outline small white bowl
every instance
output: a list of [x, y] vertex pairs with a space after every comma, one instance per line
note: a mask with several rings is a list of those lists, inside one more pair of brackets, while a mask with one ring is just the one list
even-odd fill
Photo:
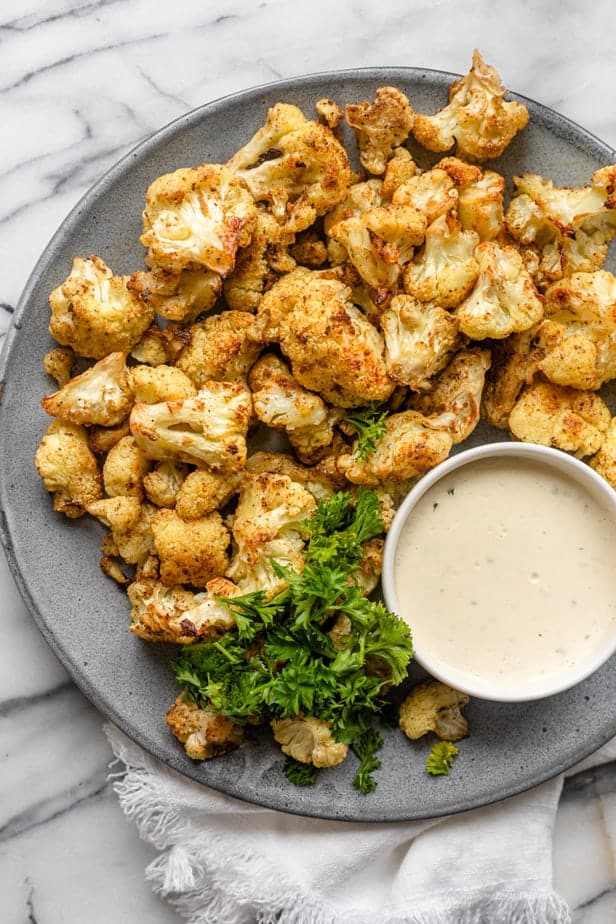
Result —
[[[383, 594], [388, 608], [402, 616], [396, 589], [395, 575], [396, 553], [404, 527], [419, 501], [432, 487], [458, 469], [480, 460], [498, 458], [533, 461], [541, 465], [553, 468], [574, 481], [599, 503], [605, 513], [616, 523], [616, 491], [589, 466], [560, 451], [533, 444], [503, 442], [484, 445], [458, 453], [439, 465], [421, 478], [406, 497], [396, 514], [385, 544], [382, 579]], [[510, 702], [535, 700], [555, 694], [577, 684], [596, 670], [616, 651], [616, 622], [609, 628], [607, 642], [581, 656], [574, 666], [568, 664], [544, 678], [537, 678], [526, 684], [500, 683], [478, 674], [464, 673], [464, 665], [444, 660], [422, 643], [421, 632], [413, 632], [413, 619], [410, 613], [408, 619], [413, 635], [416, 661], [435, 678], [475, 697], [495, 701]], [[572, 536], [563, 536], [563, 543], [571, 540]], [[418, 580], [426, 580], [425, 575], [418, 575]], [[465, 632], [461, 621], [460, 632]]]

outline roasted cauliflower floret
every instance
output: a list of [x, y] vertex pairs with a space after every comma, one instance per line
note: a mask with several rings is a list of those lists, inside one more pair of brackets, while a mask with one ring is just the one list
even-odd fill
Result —
[[329, 228], [328, 233], [333, 240], [344, 247], [349, 260], [366, 283], [376, 289], [394, 287], [404, 266], [412, 257], [415, 247], [423, 241], [426, 228], [426, 218], [412, 205], [394, 204], [372, 208], [338, 222]]
[[450, 434], [432, 428], [429, 420], [417, 412], [410, 410], [390, 415], [386, 420], [386, 432], [377, 443], [374, 451], [363, 461], [358, 458], [355, 446], [353, 453], [338, 457], [338, 467], [348, 480], [356, 484], [375, 486], [382, 482], [404, 482], [411, 478], [424, 473], [447, 458], [453, 444]]
[[401, 146], [395, 148], [390, 159], [388, 160], [383, 178], [381, 193], [383, 199], [389, 201], [391, 200], [396, 190], [404, 183], [416, 175], [417, 167], [410, 152], [406, 147]]
[[203, 267], [172, 272], [153, 264], [149, 272], [138, 271], [132, 274], [128, 283], [128, 288], [145, 302], [153, 307], [155, 313], [170, 321], [189, 323], [200, 314], [212, 310], [222, 290], [222, 280], [220, 275]]
[[315, 107], [318, 114], [330, 129], [335, 129], [341, 124], [344, 118], [344, 111], [333, 99], [323, 98], [316, 102]]
[[335, 419], [325, 403], [318, 395], [301, 387], [292, 375], [287, 364], [272, 354], [266, 354], [252, 367], [249, 378], [255, 412], [258, 419], [271, 428], [285, 431], [301, 462], [309, 464], [318, 460], [333, 440], [333, 423]]
[[177, 493], [175, 508], [178, 515], [187, 520], [197, 519], [223, 507], [237, 491], [239, 487], [238, 475], [218, 474], [205, 469], [197, 469], [189, 474], [182, 483]]
[[481, 399], [487, 370], [490, 368], [491, 356], [488, 350], [474, 348], [458, 352], [449, 364], [431, 384], [429, 390], [412, 399], [412, 407], [429, 419], [433, 427], [446, 430], [451, 436], [454, 444], [462, 442], [473, 432], [480, 418]]
[[126, 353], [115, 352], [101, 360], [81, 374], [69, 380], [59, 391], [42, 399], [41, 405], [48, 414], [74, 424], [108, 426], [112, 427], [118, 424], [128, 416], [133, 403], [125, 362]]
[[380, 333], [351, 302], [351, 289], [337, 280], [325, 278], [316, 271], [298, 269], [281, 280], [262, 299], [257, 318], [256, 334], [264, 341], [278, 341], [284, 355], [290, 362], [293, 375], [304, 388], [317, 392], [330, 404], [341, 407], [363, 406], [373, 400], [381, 402], [388, 399], [395, 385], [387, 374], [384, 356], [384, 342]]
[[102, 479], [95, 457], [88, 444], [87, 433], [83, 427], [55, 419], [47, 429], [35, 454], [35, 464], [46, 490], [53, 494], [53, 509], [64, 514], [71, 519], [84, 515], [87, 506], [102, 496]]
[[502, 238], [504, 234], [504, 212], [503, 199], [505, 183], [504, 177], [492, 171], [486, 171], [477, 182], [461, 188], [458, 195], [458, 218], [463, 229], [475, 231], [479, 236], [480, 241], [489, 241]]
[[72, 369], [76, 358], [72, 349], [68, 348], [56, 347], [46, 353], [43, 362], [45, 372], [55, 379], [59, 388], [63, 387], [70, 379], [72, 374]]
[[440, 306], [423, 303], [408, 295], [400, 295], [393, 298], [380, 319], [385, 343], [385, 355], [388, 374], [397, 382], [417, 390], [447, 363], [448, 358], [458, 341], [458, 321]]
[[494, 426], [506, 429], [509, 416], [524, 387], [533, 383], [539, 371], [539, 365], [545, 354], [543, 349], [538, 344], [537, 331], [541, 325], [537, 325], [527, 331], [509, 337], [494, 344], [492, 348], [492, 362], [483, 395], [482, 412], [487, 421]]
[[173, 510], [165, 508], [156, 511], [152, 518], [151, 526], [156, 554], [160, 560], [160, 580], [169, 587], [175, 584], [187, 583], [197, 587], [204, 587], [211, 579], [224, 573], [228, 566], [229, 561], [227, 551], [230, 541], [230, 534], [224, 525], [220, 514], [214, 512], [198, 519], [184, 520]]
[[284, 754], [304, 764], [310, 764], [320, 768], [337, 766], [346, 758], [348, 751], [347, 744], [336, 742], [332, 735], [330, 726], [322, 720], [311, 716], [304, 717], [297, 716], [292, 718], [272, 720], [271, 725], [275, 740], [279, 743]]
[[48, 331], [60, 344], [71, 347], [78, 355], [100, 359], [113, 352], [126, 352], [138, 342], [151, 323], [154, 315], [153, 309], [131, 293], [127, 287], [128, 277], [116, 277], [100, 257], [93, 255], [86, 259], [74, 258], [70, 274], [65, 281], [50, 294], [49, 299], [52, 314]]
[[181, 352], [176, 362], [177, 368], [186, 374], [199, 389], [211, 381], [230, 381], [244, 378], [259, 355], [260, 345], [250, 338], [254, 317], [247, 312], [230, 310], [204, 320], [188, 328], [190, 341]]
[[154, 578], [138, 577], [127, 587], [127, 594], [132, 607], [130, 617], [131, 621], [130, 632], [149, 642], [160, 642], [190, 644], [196, 639], [191, 625], [186, 632], [182, 626], [182, 618], [185, 611], [189, 610], [196, 605], [196, 594], [179, 585], [169, 587]]
[[153, 469], [143, 479], [143, 486], [148, 499], [158, 507], [175, 507], [177, 496], [182, 484], [190, 470], [188, 465], [173, 461], [163, 461], [156, 464]]
[[148, 250], [148, 262], [173, 273], [202, 266], [221, 276], [227, 276], [234, 268], [237, 249], [249, 244], [256, 221], [256, 206], [243, 181], [224, 165], [203, 164], [193, 168], [183, 168], [157, 178], [147, 189], [141, 242]]
[[433, 731], [439, 738], [451, 741], [460, 740], [468, 734], [468, 723], [460, 710], [470, 702], [468, 696], [438, 681], [429, 681], [417, 684], [400, 706], [399, 721], [400, 728], [409, 739], [415, 740]]
[[149, 459], [174, 460], [207, 465], [214, 471], [233, 472], [243, 468], [246, 460], [246, 435], [252, 411], [251, 393], [238, 381], [232, 382], [206, 382], [196, 396], [182, 400], [163, 402], [156, 404], [136, 404], [130, 417], [131, 430], [138, 444]]
[[218, 756], [236, 748], [243, 742], [244, 730], [228, 718], [201, 708], [186, 698], [184, 693], [180, 693], [174, 704], [167, 713], [166, 722], [174, 736], [183, 744], [188, 757], [194, 760], [205, 760]]
[[105, 454], [124, 437], [130, 435], [129, 419], [125, 419], [121, 424], [113, 428], [98, 426], [93, 426], [88, 429], [88, 443], [92, 451], [96, 454]]
[[404, 287], [407, 292], [423, 302], [433, 301], [443, 308], [453, 308], [468, 296], [478, 277], [479, 266], [473, 254], [480, 239], [475, 231], [463, 231], [459, 223], [453, 215], [446, 213], [427, 227], [424, 245], [414, 262], [407, 265], [404, 274]]
[[575, 388], [596, 390], [607, 381], [616, 378], [616, 279], [610, 272], [599, 271], [592, 273], [577, 273], [551, 286], [545, 293], [545, 319], [539, 330], [538, 339], [546, 354], [538, 365], [543, 374], [556, 384], [567, 385]]
[[496, 70], [485, 63], [479, 52], [475, 50], [469, 74], [453, 83], [450, 88], [448, 105], [432, 116], [415, 114], [413, 133], [416, 140], [431, 151], [448, 151], [457, 141], [457, 154], [471, 161], [482, 161], [500, 156], [515, 135], [525, 127], [530, 116], [524, 104], [504, 99], [506, 91]]
[[196, 395], [197, 389], [189, 377], [178, 368], [164, 364], [153, 367], [146, 365], [138, 365], [131, 368], [128, 373], [128, 378], [133, 395], [135, 403], [155, 404], [164, 401], [176, 401]]
[[142, 565], [154, 551], [151, 524], [155, 508], [140, 501], [138, 497], [120, 495], [91, 502], [87, 506], [87, 512], [98, 519], [111, 530], [111, 534], [115, 548], [123, 560], [129, 564]]
[[180, 326], [174, 323], [170, 323], [163, 329], [154, 324], [149, 327], [131, 351], [129, 355], [140, 363], [155, 366], [166, 364], [173, 364], [180, 352], [190, 341], [189, 329]]
[[302, 525], [312, 514], [316, 507], [315, 498], [303, 487], [286, 476], [263, 473], [244, 475], [238, 503], [233, 522], [233, 532], [236, 548], [227, 576], [237, 583], [243, 593], [260, 590], [271, 596], [285, 588], [287, 583], [273, 572], [271, 559], [281, 565], [290, 567], [298, 573], [303, 569], [304, 534]]
[[616, 418], [612, 418], [609, 427], [605, 433], [604, 440], [599, 450], [589, 461], [589, 465], [600, 475], [616, 490]]
[[544, 382], [538, 382], [525, 389], [509, 415], [509, 427], [513, 435], [521, 441], [535, 443], [568, 451], [581, 458], [594, 454], [600, 449], [610, 424], [611, 415], [604, 401], [593, 392], [576, 390]]
[[133, 496], [141, 499], [143, 495], [143, 479], [150, 469], [152, 464], [145, 456], [132, 436], [125, 436], [110, 449], [103, 466], [103, 480], [106, 494], [111, 497], [116, 496]]
[[330, 472], [329, 461], [329, 456], [326, 465], [322, 463], [309, 467], [300, 464], [291, 456], [281, 452], [271, 452], [259, 451], [249, 456], [246, 465], [246, 470], [253, 474], [272, 474], [283, 475], [306, 488], [317, 501], [327, 499], [337, 490], [344, 490], [348, 484], [342, 475], [335, 469]]
[[475, 256], [479, 265], [479, 277], [473, 291], [458, 307], [455, 312], [462, 332], [473, 339], [481, 340], [486, 338], [501, 339], [512, 333], [527, 330], [539, 321], [543, 313], [542, 302], [517, 250], [510, 246], [500, 246], [493, 242], [484, 242], [475, 249]]
[[257, 210], [257, 220], [250, 244], [238, 252], [234, 271], [224, 282], [224, 295], [228, 307], [239, 312], [256, 312], [261, 295], [282, 273], [289, 272], [295, 267], [295, 259], [289, 254], [288, 249], [295, 239], [295, 233], [285, 225], [280, 224], [273, 215], [263, 208]]
[[346, 120], [356, 134], [359, 150], [361, 164], [369, 173], [379, 175], [385, 172], [387, 162], [393, 153], [394, 148], [406, 141], [413, 126], [413, 111], [407, 97], [400, 90], [393, 87], [384, 87], [377, 89], [374, 102], [363, 101], [359, 104], [346, 104]]
[[436, 167], [419, 174], [413, 176], [400, 185], [393, 194], [392, 201], [394, 205], [403, 205], [415, 208], [425, 217], [427, 226], [456, 207], [458, 200], [458, 194], [453, 181], [446, 171]]
[[315, 121], [307, 120], [299, 108], [291, 104], [279, 103], [269, 109], [265, 125], [228, 161], [228, 167], [239, 177], [243, 179], [257, 202], [267, 201], [277, 218], [284, 218], [287, 212], [287, 205], [301, 200], [305, 205], [303, 220], [296, 226], [295, 231], [304, 230], [319, 216], [329, 211], [343, 199], [351, 178], [349, 161], [345, 150], [328, 128]]

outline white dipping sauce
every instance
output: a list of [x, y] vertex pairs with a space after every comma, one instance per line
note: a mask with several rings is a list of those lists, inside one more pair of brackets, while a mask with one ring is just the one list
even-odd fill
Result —
[[484, 683], [487, 690], [519, 693], [578, 670], [579, 664], [608, 646], [616, 625], [616, 523], [590, 492], [572, 478], [553, 467], [532, 460], [495, 458], [474, 461], [451, 472], [429, 488], [411, 511], [399, 537], [394, 564], [394, 582], [401, 616], [410, 624], [418, 652], [425, 652], [435, 674], [441, 664], [450, 682], [480, 692]]

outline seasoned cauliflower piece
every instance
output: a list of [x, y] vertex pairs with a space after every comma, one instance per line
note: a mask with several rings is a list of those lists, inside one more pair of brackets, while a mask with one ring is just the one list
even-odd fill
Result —
[[527, 330], [539, 321], [543, 313], [542, 302], [524, 265], [521, 256], [515, 248], [507, 245], [502, 247], [493, 242], [484, 242], [475, 249], [475, 256], [479, 265], [479, 278], [471, 294], [458, 307], [455, 313], [459, 321], [461, 331], [472, 339], [482, 340], [486, 338], [501, 339], [512, 333]]
[[236, 175], [244, 180], [255, 200], [269, 202], [276, 217], [283, 218], [287, 211], [287, 205], [301, 200], [308, 207], [303, 210], [303, 220], [298, 223], [295, 230], [300, 231], [312, 224], [317, 216], [327, 213], [344, 198], [351, 179], [349, 160], [345, 150], [329, 129], [315, 121], [307, 120], [299, 108], [291, 104], [279, 103], [269, 109], [265, 125], [228, 161], [228, 166]]
[[237, 248], [248, 245], [256, 223], [256, 206], [244, 183], [233, 172], [223, 165], [203, 164], [193, 168], [182, 168], [157, 178], [148, 188], [143, 219], [144, 231], [139, 241], [148, 249], [148, 262], [173, 273], [201, 266], [224, 277], [234, 269]]
[[153, 470], [143, 477], [143, 486], [148, 499], [158, 507], [175, 507], [177, 496], [183, 482], [189, 473], [188, 465], [173, 461], [164, 461], [156, 464]]
[[173, 323], [169, 323], [163, 330], [155, 324], [151, 325], [131, 351], [130, 355], [139, 363], [155, 366], [166, 364], [173, 364], [179, 353], [190, 340], [189, 329], [181, 327]]
[[588, 464], [600, 475], [616, 490], [616, 418], [612, 418], [608, 428], [605, 433], [604, 440], [598, 452], [590, 459]]
[[284, 355], [290, 362], [293, 375], [304, 388], [317, 392], [330, 404], [340, 407], [363, 406], [373, 400], [382, 402], [392, 394], [394, 384], [386, 372], [383, 338], [377, 330], [351, 302], [351, 289], [337, 280], [325, 278], [317, 272], [301, 268], [284, 277], [262, 299], [257, 317], [256, 335], [264, 341], [278, 341]]
[[142, 565], [154, 551], [151, 526], [152, 517], [156, 509], [147, 504], [141, 503], [138, 497], [120, 495], [91, 502], [87, 506], [87, 512], [96, 518], [110, 529], [113, 542], [118, 554], [129, 564]]
[[197, 587], [203, 587], [213, 578], [224, 574], [229, 562], [227, 551], [230, 540], [230, 534], [224, 525], [220, 514], [214, 512], [198, 519], [184, 520], [173, 510], [164, 508], [156, 511], [152, 518], [152, 531], [155, 551], [160, 560], [160, 578], [163, 583], [169, 586], [182, 583], [187, 583]]
[[424, 473], [448, 457], [452, 444], [452, 439], [449, 434], [432, 428], [430, 421], [416, 411], [411, 410], [389, 415], [386, 421], [386, 432], [377, 443], [375, 450], [363, 461], [356, 456], [356, 445], [352, 454], [342, 455], [338, 458], [338, 467], [352, 483], [371, 486], [375, 486], [382, 482], [404, 482], [411, 478]]
[[358, 144], [361, 164], [369, 173], [379, 175], [385, 172], [387, 162], [392, 155], [394, 148], [406, 141], [413, 126], [413, 111], [407, 97], [397, 88], [388, 86], [377, 89], [374, 102], [363, 101], [359, 104], [346, 104], [347, 122], [355, 132]]
[[412, 740], [416, 740], [433, 731], [440, 739], [455, 741], [462, 739], [468, 734], [468, 722], [461, 712], [462, 708], [468, 704], [469, 698], [466, 694], [458, 691], [438, 681], [426, 681], [415, 686], [400, 706], [399, 721], [400, 729]]
[[181, 352], [176, 362], [177, 368], [186, 374], [198, 388], [202, 388], [208, 381], [229, 381], [245, 378], [250, 368], [258, 357], [261, 347], [250, 338], [254, 317], [246, 311], [226, 311], [221, 314], [208, 318], [189, 327], [190, 341]]
[[539, 365], [545, 354], [543, 349], [538, 344], [537, 332], [541, 325], [537, 325], [527, 331], [509, 337], [494, 344], [492, 350], [492, 363], [483, 394], [482, 413], [489, 423], [500, 428], [506, 428], [509, 416], [525, 385], [531, 385], [539, 372]]
[[175, 508], [179, 516], [187, 520], [198, 519], [224, 506], [237, 491], [239, 486], [238, 476], [225, 474], [217, 474], [204, 469], [197, 469], [189, 474], [182, 483], [177, 493]]
[[139, 499], [143, 499], [143, 478], [149, 472], [152, 463], [145, 456], [132, 436], [126, 436], [121, 439], [111, 448], [103, 465], [103, 479], [105, 491], [108, 496], [133, 496]]
[[555, 384], [594, 390], [609, 380], [616, 378], [616, 278], [610, 273], [602, 270], [591, 273], [577, 273], [551, 286], [545, 293], [545, 319], [539, 330], [538, 340], [546, 353], [538, 368]]
[[180, 615], [170, 620], [169, 627], [173, 632], [181, 632], [184, 639], [198, 640], [203, 639], [216, 639], [232, 629], [236, 628], [236, 622], [229, 609], [218, 598], [230, 598], [240, 594], [240, 590], [236, 585], [222, 577], [215, 577], [206, 584], [206, 592], [195, 594], [194, 603]]
[[189, 377], [178, 368], [164, 364], [153, 367], [146, 365], [138, 365], [131, 368], [128, 373], [128, 377], [135, 403], [155, 404], [164, 401], [176, 401], [196, 395], [197, 389]]
[[474, 348], [458, 352], [449, 364], [431, 384], [429, 390], [412, 399], [412, 407], [429, 419], [433, 427], [446, 430], [451, 436], [454, 444], [462, 442], [473, 432], [480, 418], [481, 399], [487, 370], [490, 368], [491, 356], [489, 350]]
[[294, 242], [295, 234], [262, 207], [257, 210], [257, 220], [250, 244], [238, 252], [234, 271], [224, 282], [224, 295], [228, 307], [239, 312], [255, 312], [264, 291], [271, 286], [281, 273], [290, 272], [295, 266], [295, 261], [288, 251], [288, 247]]
[[138, 444], [148, 458], [159, 460], [174, 460], [207, 465], [214, 471], [233, 472], [243, 468], [246, 460], [246, 435], [252, 411], [252, 403], [249, 391], [239, 381], [231, 382], [206, 382], [196, 396], [182, 400], [163, 402], [156, 404], [136, 404], [130, 417], [131, 430]]
[[88, 443], [92, 451], [97, 454], [105, 454], [124, 437], [130, 435], [129, 419], [125, 419], [119, 426], [111, 428], [107, 427], [91, 426], [88, 431]]
[[318, 114], [330, 129], [335, 129], [341, 124], [344, 118], [344, 112], [340, 106], [333, 100], [326, 98], [322, 98], [315, 103], [315, 108]]
[[306, 488], [317, 501], [329, 498], [335, 491], [345, 489], [348, 485], [345, 478], [335, 468], [332, 472], [321, 463], [314, 466], [308, 467], [300, 464], [291, 456], [281, 452], [268, 452], [260, 451], [249, 456], [246, 465], [246, 470], [254, 475], [263, 473], [283, 475]]
[[53, 509], [64, 514], [71, 519], [83, 516], [88, 505], [102, 496], [102, 479], [95, 457], [88, 444], [87, 433], [83, 427], [55, 419], [47, 429], [35, 454], [35, 464], [46, 490], [53, 494]]
[[175, 272], [160, 267], [154, 264], [148, 272], [139, 271], [132, 274], [127, 285], [129, 289], [147, 304], [151, 305], [155, 313], [170, 321], [190, 323], [200, 314], [212, 310], [222, 290], [222, 280], [219, 274], [203, 267], [196, 269], [185, 269]]
[[458, 321], [440, 306], [422, 303], [408, 294], [393, 297], [380, 319], [385, 343], [385, 355], [388, 374], [397, 382], [417, 390], [445, 365], [451, 352], [458, 342]]
[[55, 379], [59, 388], [63, 387], [70, 380], [72, 373], [72, 369], [76, 358], [72, 349], [68, 348], [57, 347], [49, 351], [45, 355], [43, 365], [46, 373]]
[[338, 222], [329, 228], [328, 234], [335, 241], [344, 247], [350, 261], [366, 283], [374, 288], [391, 288], [395, 286], [403, 267], [412, 257], [414, 248], [423, 241], [426, 228], [426, 219], [413, 205], [394, 204], [372, 208]]
[[100, 359], [113, 352], [130, 350], [140, 339], [153, 320], [153, 309], [131, 293], [127, 287], [128, 277], [116, 277], [100, 257], [93, 255], [86, 259], [74, 258], [70, 274], [65, 281], [50, 294], [49, 299], [52, 314], [48, 331], [60, 344], [71, 347], [80, 356]]
[[390, 159], [388, 160], [383, 178], [381, 193], [383, 199], [387, 201], [391, 200], [396, 190], [404, 183], [416, 175], [417, 167], [410, 152], [407, 148], [401, 146], [395, 148]]
[[306, 489], [286, 476], [264, 473], [244, 475], [237, 508], [233, 522], [233, 532], [236, 548], [227, 576], [237, 583], [243, 593], [261, 590], [271, 597], [287, 586], [285, 581], [273, 572], [271, 559], [300, 573], [304, 564], [303, 554], [304, 536], [302, 525], [312, 514], [316, 507], [315, 499]]
[[196, 594], [179, 585], [169, 587], [153, 578], [139, 576], [130, 584], [126, 591], [132, 607], [130, 615], [131, 622], [130, 631], [144, 640], [150, 642], [159, 642], [189, 644], [195, 641], [195, 635], [191, 625], [186, 632], [182, 625], [183, 613], [196, 605]]
[[368, 541], [363, 544], [363, 556], [358, 569], [354, 574], [354, 578], [364, 595], [367, 596], [373, 592], [378, 585], [382, 570], [384, 547], [384, 539], [377, 537]]
[[433, 301], [443, 308], [455, 308], [470, 292], [479, 276], [479, 266], [473, 254], [475, 248], [479, 242], [479, 236], [473, 231], [463, 231], [455, 216], [446, 213], [427, 227], [424, 245], [414, 262], [407, 265], [404, 274], [404, 289], [420, 301], [428, 302]]
[[333, 440], [333, 423], [337, 416], [331, 413], [324, 401], [317, 395], [302, 388], [293, 377], [287, 364], [272, 354], [266, 354], [252, 367], [249, 378], [255, 412], [257, 418], [271, 428], [285, 431], [301, 462], [310, 464], [318, 460]]
[[482, 161], [500, 156], [515, 135], [525, 127], [530, 116], [524, 104], [513, 101], [505, 101], [504, 97], [507, 91], [495, 69], [485, 63], [479, 52], [475, 49], [470, 73], [453, 83], [450, 88], [448, 105], [432, 116], [415, 114], [413, 133], [417, 141], [431, 151], [448, 151], [457, 141], [457, 154], [471, 161]]
[[316, 231], [308, 230], [300, 234], [296, 243], [290, 247], [289, 252], [297, 264], [311, 268], [317, 268], [325, 264], [328, 259], [328, 253], [327, 246]]
[[610, 424], [611, 415], [604, 401], [593, 392], [577, 390], [558, 386], [551, 383], [539, 382], [526, 388], [516, 403], [509, 417], [509, 427], [513, 435], [521, 441], [535, 443], [568, 451], [581, 458], [594, 454], [600, 449]]
[[399, 186], [393, 194], [392, 201], [394, 205], [403, 205], [415, 208], [425, 217], [426, 225], [430, 225], [440, 217], [456, 207], [458, 200], [458, 194], [453, 181], [446, 171], [436, 167], [423, 173], [413, 176]]
[[101, 360], [81, 374], [71, 379], [57, 392], [41, 399], [41, 405], [48, 414], [74, 424], [108, 426], [112, 427], [123, 421], [128, 415], [133, 403], [125, 362], [126, 354], [121, 352], [115, 352]]
[[320, 768], [337, 766], [346, 758], [348, 751], [347, 744], [336, 742], [332, 735], [330, 726], [322, 720], [311, 716], [297, 716], [286, 719], [275, 719], [270, 721], [275, 740], [279, 743], [284, 754], [304, 764], [310, 764]]
[[228, 718], [201, 708], [191, 701], [186, 699], [184, 693], [180, 693], [174, 704], [167, 713], [166, 722], [174, 736], [183, 744], [188, 757], [194, 760], [205, 760], [218, 756], [236, 748], [243, 742], [244, 730]]

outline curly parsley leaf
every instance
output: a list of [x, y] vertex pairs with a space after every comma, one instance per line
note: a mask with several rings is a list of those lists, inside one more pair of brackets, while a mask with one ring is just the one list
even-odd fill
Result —
[[452, 743], [448, 741], [438, 741], [433, 747], [427, 759], [426, 766], [426, 771], [433, 776], [444, 775], [449, 775], [452, 766], [455, 758], [459, 754], [459, 749]]
[[352, 749], [361, 762], [353, 781], [354, 787], [366, 795], [375, 790], [377, 785], [372, 773], [381, 767], [381, 761], [376, 757], [376, 753], [381, 749], [383, 742], [381, 735], [372, 728], [368, 728], [352, 745]]
[[374, 452], [379, 441], [386, 434], [386, 419], [388, 415], [387, 410], [380, 410], [379, 402], [372, 402], [367, 407], [357, 410], [343, 419], [354, 428], [358, 435], [358, 442], [355, 452], [358, 461], [364, 461]]
[[315, 784], [318, 774], [318, 768], [312, 765], [302, 763], [288, 756], [283, 767], [283, 772], [289, 781], [298, 786], [310, 786]]

